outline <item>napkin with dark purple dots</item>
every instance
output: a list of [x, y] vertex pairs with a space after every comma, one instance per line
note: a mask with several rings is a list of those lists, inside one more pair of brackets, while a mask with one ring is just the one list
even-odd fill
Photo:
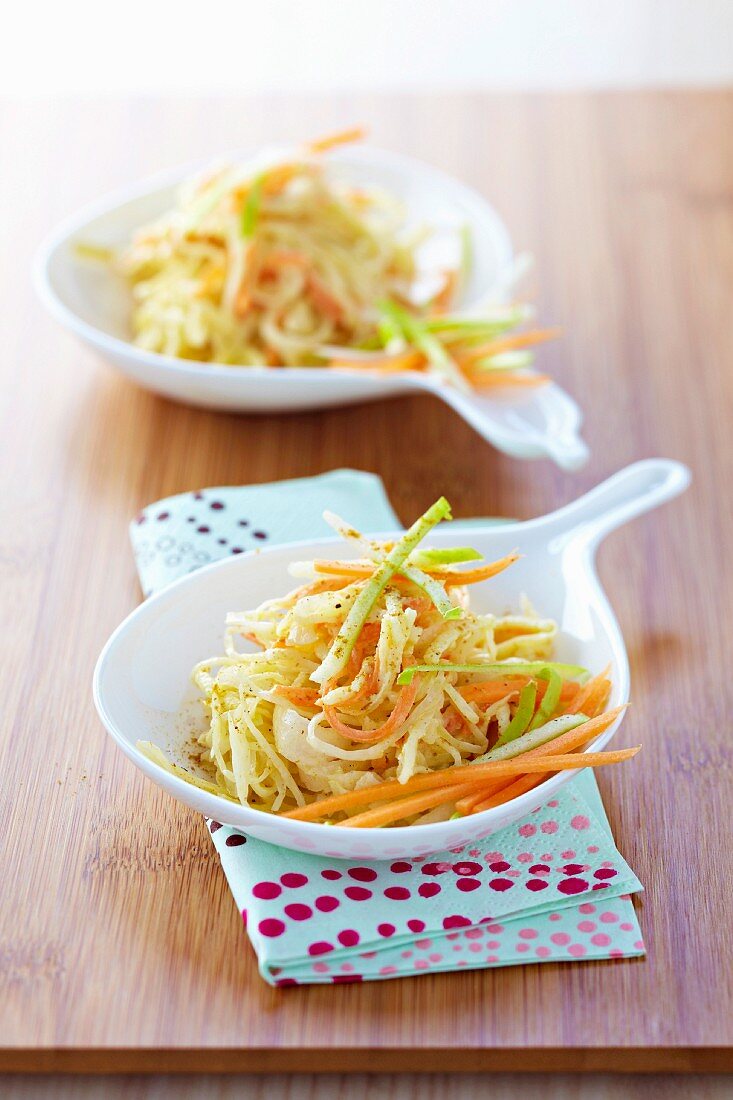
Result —
[[[423, 857], [362, 864], [293, 852], [242, 835], [212, 820], [209, 829], [265, 981], [276, 986], [322, 983], [334, 984], [419, 975], [425, 973], [532, 963], [626, 958], [643, 955], [645, 950], [630, 895], [643, 887], [616, 849], [592, 771], [586, 771], [520, 821], [470, 846]], [[379, 477], [358, 471], [339, 470], [316, 477], [245, 487], [221, 487], [178, 495], [144, 508], [129, 527], [143, 592], [147, 596], [209, 562], [272, 544], [330, 535], [321, 515], [324, 509], [334, 510], [372, 534], [399, 526]]]

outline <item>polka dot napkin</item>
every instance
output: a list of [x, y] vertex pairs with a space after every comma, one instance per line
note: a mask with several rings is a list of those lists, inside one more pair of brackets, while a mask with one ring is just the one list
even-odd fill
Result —
[[[629, 895], [643, 888], [615, 847], [592, 772], [582, 774], [524, 820], [471, 846], [422, 858], [365, 865], [291, 852], [241, 835], [213, 821], [208, 824], [231, 889], [257, 955], [262, 976], [273, 985], [352, 982], [451, 970], [534, 962], [609, 959], [642, 955], [645, 947]], [[318, 537], [330, 532], [320, 515], [325, 508], [341, 513], [370, 533], [398, 526], [378, 477], [341, 469], [318, 477], [256, 486], [207, 489], [170, 498], [145, 508], [129, 526], [134, 553], [145, 596], [205, 563], [271, 543]]]

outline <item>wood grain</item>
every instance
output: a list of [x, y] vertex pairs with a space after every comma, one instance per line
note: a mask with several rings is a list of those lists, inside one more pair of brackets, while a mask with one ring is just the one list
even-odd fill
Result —
[[[445, 1070], [720, 1070], [731, 1069], [733, 888], [722, 832], [729, 818], [731, 613], [729, 571], [733, 466], [733, 327], [729, 320], [733, 257], [733, 93], [596, 96], [289, 99], [203, 101], [83, 100], [5, 104], [2, 113], [0, 294], [2, 526], [2, 758], [0, 1068], [11, 1070]], [[601, 552], [601, 572], [630, 646], [634, 703], [621, 743], [647, 743], [631, 771], [610, 769], [599, 777], [619, 846], [647, 887], [638, 908], [650, 955], [643, 961], [534, 966], [346, 987], [273, 991], [261, 981], [203, 822], [143, 780], [106, 737], [90, 705], [90, 674], [101, 643], [140, 598], [125, 534], [127, 521], [144, 503], [182, 490], [311, 474], [345, 464], [379, 472], [400, 515], [410, 518], [443, 491], [459, 515], [504, 514], [527, 517], [564, 503], [629, 461], [658, 453], [680, 458], [694, 469], [694, 491], [616, 535]], [[542, 361], [584, 405], [593, 461], [578, 475], [499, 457], [441, 404], [425, 396], [314, 414], [249, 418], [183, 408], [133, 388], [57, 329], [33, 298], [27, 273], [40, 237], [62, 216], [113, 187], [180, 160], [215, 154], [237, 142], [315, 134], [356, 119], [370, 124], [376, 142], [431, 160], [485, 191], [506, 217], [516, 242], [537, 256], [536, 293], [542, 319], [566, 326], [564, 339]]]
[[688, 1100], [693, 1095], [698, 1100], [730, 1100], [730, 1076], [642, 1075], [632, 1078], [616, 1075], [557, 1075], [540, 1077], [523, 1075], [494, 1075], [488, 1084], [485, 1076], [440, 1073], [427, 1077], [423, 1075], [315, 1075], [228, 1077], [193, 1076], [182, 1080], [180, 1076], [119, 1077], [71, 1076], [53, 1079], [36, 1076], [0, 1077], [0, 1093], [4, 1100], [97, 1100], [101, 1095], [107, 1100], [239, 1100], [243, 1095], [249, 1100], [423, 1100], [485, 1100], [489, 1089], [493, 1100], [608, 1100]]

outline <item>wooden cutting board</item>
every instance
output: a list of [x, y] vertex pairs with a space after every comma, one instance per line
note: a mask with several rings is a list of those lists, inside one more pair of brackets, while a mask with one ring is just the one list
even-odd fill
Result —
[[[731, 588], [733, 377], [733, 94], [691, 93], [630, 95], [281, 98], [212, 101], [107, 99], [7, 104], [2, 108], [1, 399], [2, 697], [0, 975], [0, 1069], [104, 1071], [331, 1070], [731, 1070], [733, 894], [729, 850]], [[270, 989], [262, 982], [203, 822], [143, 779], [108, 740], [91, 706], [90, 681], [94, 658], [110, 631], [140, 599], [125, 528], [140, 506], [167, 494], [214, 484], [260, 482], [350, 465], [380, 473], [398, 513], [411, 518], [444, 491], [460, 516], [503, 514], [528, 517], [558, 506], [636, 458], [661, 454], [689, 462], [696, 481], [686, 497], [616, 534], [600, 554], [600, 570], [627, 637], [635, 698], [619, 744], [645, 743], [633, 766], [599, 776], [618, 844], [647, 887], [637, 906], [649, 952], [643, 961], [540, 965], [335, 988]], [[214, 155], [235, 144], [314, 135], [356, 121], [370, 125], [376, 142], [426, 159], [480, 187], [506, 217], [517, 245], [536, 255], [535, 293], [541, 322], [564, 325], [564, 339], [542, 352], [542, 365], [583, 403], [593, 460], [577, 475], [501, 457], [437, 401], [422, 397], [304, 415], [245, 417], [181, 408], [126, 384], [56, 327], [32, 297], [28, 268], [40, 238], [60, 217], [109, 189], [179, 161]]]

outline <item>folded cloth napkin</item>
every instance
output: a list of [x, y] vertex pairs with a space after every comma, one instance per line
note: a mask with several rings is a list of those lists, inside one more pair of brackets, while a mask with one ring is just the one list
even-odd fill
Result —
[[[354, 982], [440, 971], [546, 961], [619, 958], [645, 954], [630, 894], [643, 888], [616, 849], [593, 775], [589, 770], [562, 788], [555, 798], [536, 808], [527, 818], [467, 847], [424, 857], [363, 864], [297, 853], [246, 837], [212, 820], [209, 829], [266, 981], [274, 985]], [[210, 561], [275, 543], [322, 537], [331, 532], [321, 517], [324, 508], [339, 512], [369, 533], [399, 527], [379, 478], [362, 472], [339, 470], [320, 476], [257, 486], [213, 488], [169, 498], [145, 508], [129, 526], [141, 585], [146, 596]]]

